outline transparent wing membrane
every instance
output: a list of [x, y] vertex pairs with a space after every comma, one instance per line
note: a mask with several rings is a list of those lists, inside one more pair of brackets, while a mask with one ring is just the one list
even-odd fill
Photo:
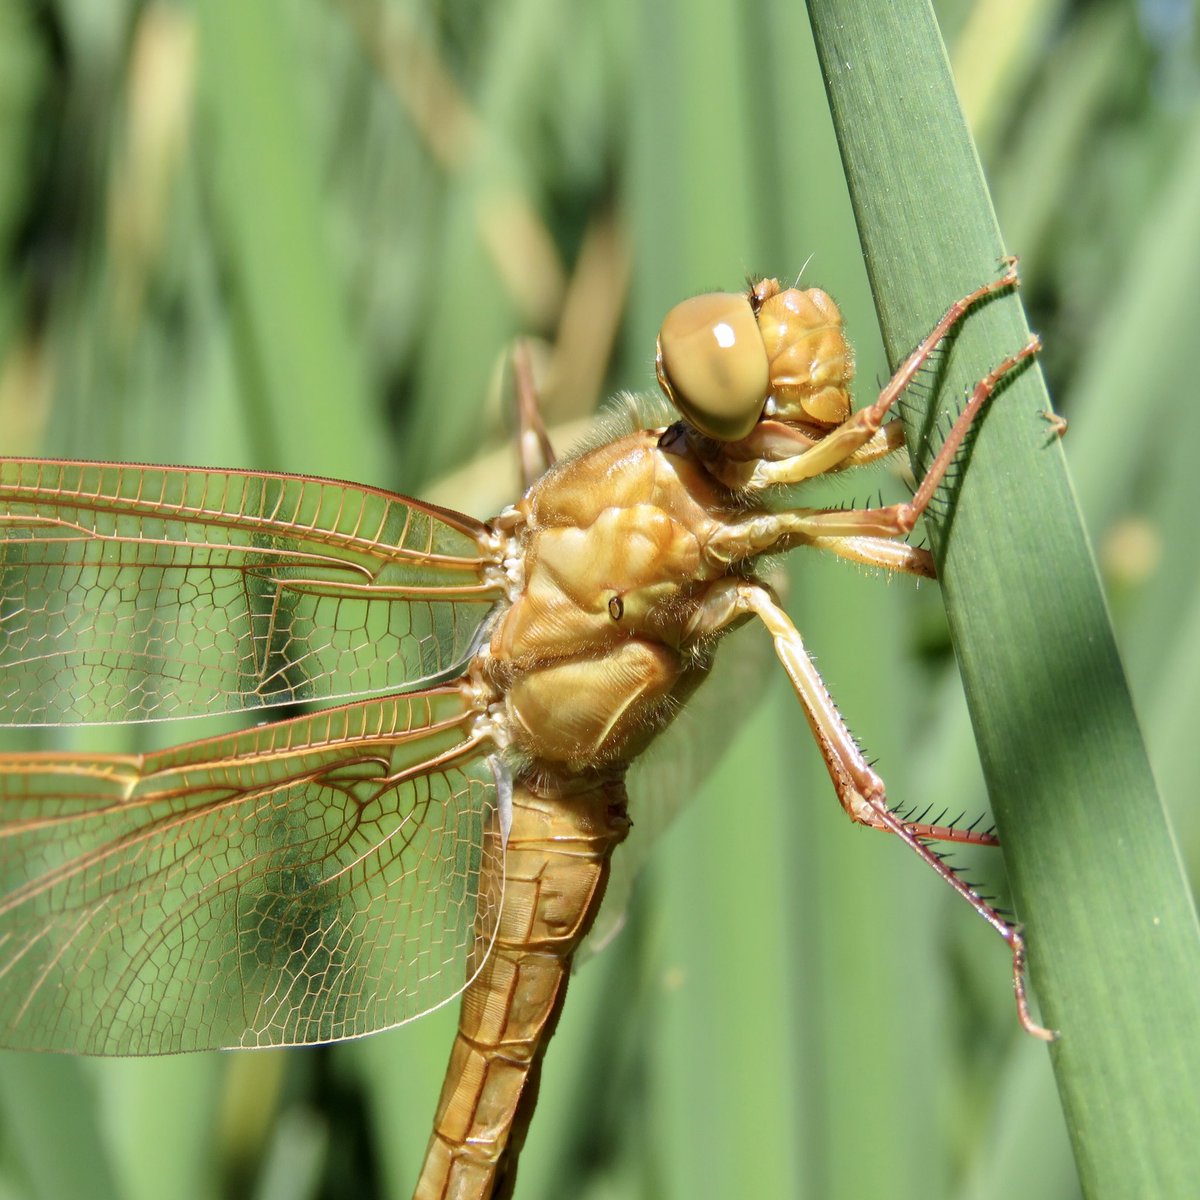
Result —
[[445, 688], [394, 698], [376, 699], [147, 756], [11, 755], [0, 775], [0, 1032], [8, 1047], [112, 1055], [141, 1055], [216, 1048], [300, 1044], [358, 1036], [417, 1017], [459, 992], [490, 946], [499, 909], [503, 851], [496, 830], [494, 777], [470, 729], [474, 715], [457, 689]]
[[324, 480], [231, 471], [0, 459], [0, 720], [13, 725], [164, 719], [375, 693], [433, 681], [463, 662], [499, 591], [488, 579], [487, 529], [469, 519], [386, 492]]

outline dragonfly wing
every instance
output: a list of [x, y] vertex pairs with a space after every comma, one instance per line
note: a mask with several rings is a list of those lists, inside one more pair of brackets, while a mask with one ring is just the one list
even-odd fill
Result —
[[383, 491], [320, 479], [233, 471], [10, 459], [0, 461], [0, 709], [5, 723], [18, 725], [162, 719], [386, 692], [446, 677], [469, 656], [478, 629], [500, 594], [491, 569], [496, 557], [486, 526], [460, 515]]
[[143, 1055], [218, 1048], [290, 1045], [355, 1037], [417, 1017], [459, 992], [489, 950], [499, 909], [503, 866], [488, 748], [471, 731], [475, 715], [458, 689], [450, 687], [359, 703], [146, 756], [7, 755], [0, 759], [0, 1042], [8, 1047], [109, 1055]]

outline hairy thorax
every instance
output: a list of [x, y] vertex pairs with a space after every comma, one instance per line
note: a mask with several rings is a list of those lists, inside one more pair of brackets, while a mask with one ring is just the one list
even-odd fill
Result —
[[537, 762], [579, 770], [585, 765], [618, 764], [630, 760], [654, 737], [708, 670], [712, 637], [694, 632], [694, 619], [712, 582], [728, 570], [710, 554], [709, 541], [722, 512], [734, 509], [731, 495], [694, 459], [684, 439], [663, 438], [663, 430], [644, 430], [565, 462], [545, 476], [511, 512], [518, 583], [515, 598], [493, 629], [489, 668], [493, 684], [506, 692], [507, 723], [514, 747]]

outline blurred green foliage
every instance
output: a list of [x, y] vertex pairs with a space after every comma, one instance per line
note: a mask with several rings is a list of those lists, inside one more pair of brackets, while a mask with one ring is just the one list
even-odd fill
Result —
[[[515, 334], [542, 339], [545, 399], [553, 421], [589, 412], [603, 393], [652, 387], [653, 332], [678, 297], [762, 271], [822, 284], [839, 297], [858, 348], [862, 394], [887, 372], [807, 20], [794, 4], [651, 4], [308, 2], [9, 0], [0, 7], [0, 451], [251, 466], [344, 476], [417, 494], [507, 436], [498, 369]], [[621, 937], [574, 978], [521, 1167], [521, 1197], [1066, 1197], [1078, 1188], [1045, 1051], [1015, 1028], [1003, 949], [971, 913], [889, 840], [848, 827], [797, 712], [777, 680], [725, 706], [747, 711], [736, 745], [656, 850]], [[1072, 422], [1064, 447], [1100, 559], [1155, 766], [1194, 879], [1200, 856], [1192, 731], [1200, 717], [1200, 541], [1194, 534], [1194, 331], [1200, 328], [1200, 35], [1193, 3], [946, 1], [936, 7], [1009, 246], [1023, 255], [1024, 290], [1056, 405]], [[331, 1049], [104, 1063], [6, 1054], [0, 1060], [0, 1194], [22, 1197], [401, 1197], [409, 1194], [428, 1132], [455, 1015], [448, 1010], [402, 1030]], [[787, 602], [851, 724], [877, 756], [895, 800], [981, 811], [986, 803], [936, 590], [886, 582], [814, 557], [797, 564]], [[879, 472], [852, 489], [903, 493]], [[976, 874], [1000, 875], [998, 856], [982, 855]], [[116, 748], [117, 731], [98, 730], [89, 745]]]

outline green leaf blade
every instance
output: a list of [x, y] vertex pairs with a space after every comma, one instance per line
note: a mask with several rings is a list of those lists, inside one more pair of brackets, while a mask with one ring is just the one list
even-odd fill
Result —
[[[1051, 407], [1039, 371], [1030, 369], [1001, 391], [946, 491], [948, 518], [934, 530], [949, 621], [1020, 917], [1027, 923], [1033, 976], [1047, 1021], [1063, 1033], [1051, 1053], [1085, 1192], [1097, 1195], [1184, 1194], [1198, 1173], [1195, 1118], [1200, 1111], [1200, 931], [1174, 841], [1159, 798], [1109, 622], [1107, 608], [1059, 447], [1039, 413]], [[870, 10], [811, 0], [810, 9], [884, 337], [893, 364], [903, 358], [948, 302], [990, 277], [1004, 251], [979, 164], [957, 104], [940, 38], [926, 3]], [[971, 316], [937, 365], [937, 411], [950, 413], [961, 392], [1029, 337], [1017, 301], [1002, 298]], [[905, 415], [909, 440], [923, 459], [939, 418], [917, 398]]]

